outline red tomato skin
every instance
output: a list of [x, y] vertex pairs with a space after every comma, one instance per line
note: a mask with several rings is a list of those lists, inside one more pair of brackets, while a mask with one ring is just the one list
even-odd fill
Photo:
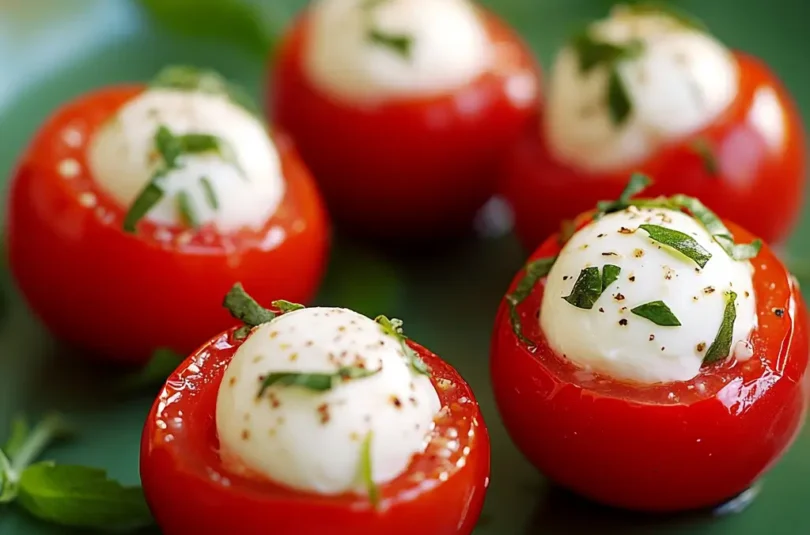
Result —
[[[650, 159], [638, 165], [608, 173], [592, 173], [572, 167], [556, 159], [550, 152], [540, 131], [536, 128], [515, 145], [506, 159], [501, 176], [502, 193], [514, 209], [516, 232], [527, 250], [534, 250], [550, 234], [557, 231], [561, 221], [590, 209], [600, 200], [617, 198], [631, 173], [637, 171], [652, 177], [656, 183], [644, 193], [651, 196], [681, 193], [699, 198], [722, 217], [739, 223], [770, 243], [780, 243], [791, 231], [800, 214], [805, 184], [806, 159], [805, 150], [806, 139], [799, 113], [787, 91], [773, 73], [760, 61], [737, 51], [736, 56], [740, 69], [740, 90], [735, 102], [727, 112], [707, 128], [661, 149]], [[757, 101], [755, 97], [772, 91], [783, 114], [784, 142], [781, 148], [770, 148], [762, 131], [747, 119]], [[718, 175], [711, 175], [692, 146], [696, 139], [706, 140], [714, 149], [718, 165]]]
[[[535, 353], [518, 341], [510, 326], [507, 306], [503, 302], [498, 313], [492, 345], [491, 372], [496, 402], [510, 436], [526, 457], [551, 480], [594, 501], [623, 508], [655, 512], [670, 512], [716, 506], [749, 488], [786, 451], [800, 430], [808, 404], [808, 320], [805, 305], [796, 283], [770, 250], [766, 246], [753, 261], [759, 326], [752, 337], [756, 356], [743, 364], [732, 360], [705, 369], [692, 381], [646, 385], [619, 382], [603, 375], [586, 384], [578, 379], [576, 366], [555, 354], [546, 343], [535, 315], [542, 298], [544, 279], [519, 309], [525, 334], [538, 343]], [[532, 260], [560, 252], [556, 237], [551, 237], [532, 256]], [[728, 225], [738, 240], [749, 241], [754, 237], [736, 226]], [[777, 307], [785, 310], [781, 319], [773, 312]]]
[[[328, 251], [328, 219], [312, 180], [287, 137], [280, 133], [275, 136], [287, 185], [285, 198], [264, 229], [221, 236], [208, 227], [193, 233], [141, 221], [136, 236], [121, 231], [125, 211], [96, 186], [89, 174], [84, 141], [76, 148], [67, 143], [62, 133], [70, 128], [80, 132], [85, 140], [127, 102], [144, 90], [143, 86], [121, 86], [97, 90], [65, 105], [41, 128], [21, 160], [11, 183], [7, 234], [11, 272], [30, 307], [55, 336], [88, 351], [94, 357], [129, 364], [144, 363], [156, 347], [166, 347], [186, 355], [203, 340], [231, 325], [233, 320], [218, 304], [234, 282], [241, 281], [260, 302], [267, 303], [278, 298], [305, 303], [311, 299], [321, 278]], [[78, 176], [66, 178], [58, 173], [60, 162], [73, 158], [82, 170]]]
[[[410, 239], [452, 236], [468, 227], [476, 212], [496, 190], [498, 170], [507, 151], [526, 129], [536, 123], [539, 104], [539, 70], [529, 50], [513, 32], [491, 14], [481, 11], [484, 21], [500, 52], [494, 68], [471, 83], [447, 95], [360, 105], [344, 102], [326, 95], [311, 83], [301, 63], [309, 20], [306, 14], [287, 33], [271, 76], [268, 107], [275, 122], [290, 132], [321, 188], [333, 219], [353, 232], [374, 238]], [[506, 89], [508, 80], [534, 80], [536, 91], [524, 100], [510, 99]]]
[[[436, 439], [424, 454], [415, 457], [407, 473], [380, 487], [380, 511], [373, 510], [366, 498], [353, 495], [319, 496], [289, 490], [262, 479], [250, 479], [229, 472], [220, 462], [214, 417], [217, 395], [224, 371], [240, 343], [231, 338], [232, 330], [212, 339], [188, 358], [168, 380], [149, 413], [142, 438], [140, 471], [147, 501], [164, 535], [186, 535], [194, 532], [215, 535], [264, 535], [269, 532], [279, 535], [352, 535], [378, 533], [406, 535], [423, 532], [433, 535], [470, 535], [480, 514], [489, 480], [490, 462], [489, 437], [479, 408], [469, 387], [452, 367], [421, 346], [408, 342], [432, 369], [434, 386], [441, 380], [452, 381], [452, 388], [437, 387], [442, 405], [450, 410], [449, 423], [436, 423], [439, 429], [457, 428], [459, 449], [447, 460], [430, 451], [442, 438]], [[421, 483], [411, 477], [420, 472], [427, 476]], [[438, 476], [445, 469], [448, 476], [443, 482]]]

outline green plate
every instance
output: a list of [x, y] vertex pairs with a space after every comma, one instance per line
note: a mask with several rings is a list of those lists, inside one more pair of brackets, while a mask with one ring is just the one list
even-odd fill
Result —
[[[792, 534], [810, 533], [806, 502], [810, 496], [810, 431], [805, 431], [783, 461], [765, 478], [759, 497], [743, 513], [718, 516], [710, 513], [672, 517], [641, 516], [594, 506], [548, 485], [522, 457], [508, 439], [495, 410], [487, 372], [489, 335], [499, 299], [525, 256], [512, 238], [490, 227], [478, 237], [426, 256], [407, 251], [392, 256], [339, 239], [319, 302], [354, 308], [367, 314], [384, 313], [405, 318], [409, 335], [453, 363], [475, 388], [493, 439], [492, 483], [477, 535], [502, 535], [544, 533], [678, 533]], [[29, 0], [0, 3], [0, 20], [0, 164], [7, 178], [21, 149], [50, 111], [62, 102], [99, 85], [126, 80], [146, 80], [166, 63], [183, 62], [211, 66], [242, 82], [258, 94], [264, 65], [254, 55], [216, 40], [187, 37], [146, 20], [136, 6], [123, 0]], [[126, 483], [137, 483], [139, 436], [152, 397], [121, 398], [104, 392], [110, 373], [84, 363], [54, 342], [25, 309], [6, 276], [2, 277], [7, 290], [0, 334], [0, 435], [4, 434], [12, 416], [20, 411], [36, 414], [55, 408], [69, 415], [80, 427], [79, 439], [49, 451], [57, 461], [101, 466]], [[806, 42], [805, 0], [780, 0], [778, 10], [768, 0], [683, 1], [679, 3], [698, 14], [728, 43], [763, 57], [782, 77], [799, 102], [806, 117], [810, 117], [810, 73], [798, 44]], [[490, 0], [490, 4], [523, 33], [547, 66], [553, 50], [573, 27], [603, 12], [608, 2], [596, 0]], [[39, 535], [67, 533], [64, 529], [36, 523], [13, 508], [0, 509], [0, 535]], [[303, 0], [266, 0], [261, 3], [269, 20], [287, 20]], [[794, 257], [810, 254], [803, 243], [810, 239], [810, 221], [805, 217], [788, 246]], [[69, 273], [54, 272], [54, 278], [70, 284]], [[256, 42], [248, 35], [222, 36], [239, 37], [248, 45]]]

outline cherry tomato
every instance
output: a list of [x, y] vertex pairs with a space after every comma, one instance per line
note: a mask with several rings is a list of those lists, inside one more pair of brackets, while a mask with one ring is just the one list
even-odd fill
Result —
[[279, 132], [275, 135], [287, 188], [282, 204], [260, 232], [246, 230], [223, 236], [210, 227], [193, 231], [163, 226], [142, 219], [134, 236], [121, 230], [126, 210], [98, 188], [88, 170], [86, 141], [126, 103], [145, 90], [141, 85], [100, 89], [65, 105], [42, 127], [24, 155], [12, 180], [7, 232], [11, 271], [27, 302], [44, 324], [59, 338], [89, 350], [95, 356], [128, 363], [144, 362], [155, 348], [165, 347], [187, 355], [199, 342], [233, 323], [226, 310], [216, 305], [237, 279], [246, 282], [263, 303], [282, 296], [305, 303], [312, 297], [321, 277], [327, 255], [328, 224], [320, 197], [307, 170], [298, 157], [289, 139]]
[[[364, 533], [384, 533], [394, 535], [410, 535], [427, 530], [433, 535], [467, 535], [472, 532], [481, 510], [489, 477], [489, 438], [478, 406], [469, 387], [452, 367], [424, 348], [411, 342], [411, 346], [432, 370], [432, 379], [443, 407], [425, 453], [415, 456], [406, 472], [392, 481], [379, 487], [380, 502], [376, 511], [366, 497], [353, 495], [325, 496], [289, 490], [265, 479], [249, 477], [229, 472], [220, 459], [214, 418], [217, 395], [224, 371], [241, 342], [233, 338], [231, 330], [212, 339], [186, 360], [168, 380], [147, 418], [142, 440], [141, 459], [141, 476], [148, 503], [164, 535], [185, 535], [189, 533], [256, 535], [271, 532], [280, 535], [354, 535]], [[448, 440], [458, 440], [458, 447], [450, 458], [439, 454]]]
[[[788, 93], [772, 72], [758, 59], [736, 52], [741, 78], [738, 96], [728, 111], [708, 127], [661, 149], [652, 157], [638, 165], [608, 173], [592, 173], [574, 168], [554, 159], [537, 128], [516, 144], [507, 160], [502, 177], [503, 193], [514, 209], [516, 231], [526, 247], [533, 250], [564, 221], [590, 208], [599, 200], [616, 198], [626, 183], [626, 178], [631, 172], [638, 171], [653, 177], [656, 184], [649, 189], [649, 195], [681, 193], [699, 198], [722, 217], [738, 222], [770, 243], [777, 243], [785, 239], [797, 220], [803, 199], [805, 164], [805, 138], [800, 116]], [[782, 122], [766, 126], [751, 119], [752, 109], [774, 105], [781, 114]], [[710, 148], [714, 162], [707, 163], [697, 148], [696, 142]], [[784, 142], [775, 144], [768, 141], [781, 129]]]
[[[545, 282], [543, 278], [517, 309], [524, 333], [537, 345], [534, 349], [519, 341], [510, 326], [508, 306], [503, 302], [497, 318], [492, 346], [491, 372], [496, 401], [510, 435], [529, 460], [553, 481], [589, 498], [612, 506], [649, 511], [677, 511], [716, 505], [745, 491], [786, 451], [800, 429], [808, 402], [808, 317], [796, 283], [770, 249], [765, 246], [753, 261], [758, 325], [752, 336], [755, 357], [742, 363], [733, 358], [705, 368], [693, 380], [649, 385], [618, 381], [602, 374], [587, 379], [575, 365], [550, 350], [537, 319]], [[532, 255], [532, 259], [556, 255], [560, 249], [556, 237], [551, 237]], [[750, 242], [754, 236], [735, 225], [727, 224], [738, 241]]]
[[491, 69], [473, 82], [446, 95], [391, 101], [365, 107], [338, 101], [313, 86], [302, 67], [303, 48], [307, 39], [308, 21], [306, 14], [291, 28], [283, 43], [273, 72], [268, 105], [275, 122], [290, 132], [321, 188], [332, 216], [339, 222], [359, 233], [378, 238], [422, 238], [459, 233], [470, 223], [476, 212], [496, 190], [497, 171], [508, 148], [536, 119], [538, 104], [539, 70], [527, 48], [511, 30], [489, 13], [482, 13], [497, 56]]

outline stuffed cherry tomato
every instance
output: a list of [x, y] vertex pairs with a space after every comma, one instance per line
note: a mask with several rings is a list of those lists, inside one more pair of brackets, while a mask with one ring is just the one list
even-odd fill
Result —
[[151, 86], [119, 86], [98, 90], [65, 105], [43, 126], [24, 155], [11, 184], [8, 237], [11, 271], [31, 308], [55, 335], [100, 356], [124, 362], [142, 362], [159, 346], [187, 354], [203, 339], [229, 326], [228, 314], [211, 305], [239, 279], [250, 285], [261, 299], [287, 296], [303, 302], [311, 298], [322, 275], [328, 243], [326, 214], [310, 176], [287, 137], [278, 133], [271, 140], [261, 119], [244, 106], [237, 91], [215, 73], [179, 67], [164, 70]]
[[286, 35], [272, 77], [269, 107], [275, 121], [289, 131], [322, 189], [332, 216], [355, 231], [376, 237], [421, 238], [461, 231], [496, 188], [497, 169], [508, 147], [537, 119], [539, 71], [528, 49], [513, 32], [491, 14], [465, 0], [322, 0], [312, 5]]
[[629, 173], [639, 170], [657, 179], [650, 195], [682, 193], [698, 197], [722, 217], [738, 222], [770, 243], [782, 241], [796, 222], [803, 196], [805, 164], [805, 139], [798, 111], [782, 84], [762, 62], [746, 54], [727, 49], [704, 30], [686, 20], [643, 6], [620, 6], [609, 18], [595, 23], [575, 38], [559, 53], [551, 73], [541, 126], [515, 145], [502, 173], [504, 194], [514, 208], [517, 233], [528, 248], [535, 249], [562, 221], [590, 208], [599, 200], [615, 198]]
[[725, 225], [697, 199], [678, 195], [671, 198], [614, 203], [599, 219], [587, 219], [563, 247], [555, 236], [547, 240], [532, 256], [525, 270], [518, 275], [499, 311], [492, 348], [491, 372], [497, 403], [509, 433], [527, 458], [552, 480], [591, 499], [614, 506], [649, 511], [675, 511], [717, 505], [748, 489], [789, 447], [803, 424], [808, 398], [808, 358], [807, 313], [795, 281], [772, 252], [739, 226]]
[[362, 533], [411, 534], [427, 528], [433, 535], [470, 534], [479, 516], [489, 478], [489, 438], [472, 391], [452, 367], [402, 335], [401, 322], [380, 316], [376, 321], [342, 308], [306, 308], [286, 302], [274, 302], [275, 311], [263, 309], [236, 285], [224, 303], [245, 325], [218, 335], [197, 351], [170, 377], [148, 416], [142, 440], [141, 476], [148, 503], [165, 535], [195, 533], [255, 535], [271, 532], [281, 535], [352, 535]]

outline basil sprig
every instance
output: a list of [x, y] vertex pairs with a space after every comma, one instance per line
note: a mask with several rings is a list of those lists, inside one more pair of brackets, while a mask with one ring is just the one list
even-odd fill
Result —
[[360, 5], [366, 16], [366, 38], [371, 44], [387, 48], [396, 54], [407, 60], [411, 58], [414, 44], [414, 36], [403, 33], [393, 33], [383, 30], [376, 25], [374, 18], [374, 10], [381, 5], [390, 0], [367, 0]]
[[692, 237], [682, 232], [662, 226], [653, 224], [643, 224], [638, 227], [647, 232], [650, 238], [655, 241], [675, 250], [695, 262], [699, 267], [703, 268], [710, 259], [712, 255]]
[[630, 310], [630, 312], [636, 315], [647, 319], [657, 325], [662, 326], [681, 326], [681, 323], [668, 306], [662, 301], [658, 300], [640, 305]]
[[719, 175], [719, 163], [716, 155], [709, 141], [704, 137], [697, 138], [689, 144], [689, 148], [699, 157], [707, 174], [711, 177], [715, 177]]
[[732, 291], [727, 291], [724, 296], [726, 303], [721, 324], [715, 339], [707, 351], [702, 364], [707, 365], [723, 360], [730, 355], [733, 338], [733, 329], [737, 314], [736, 309], [736, 302], [737, 294]]
[[262, 397], [268, 388], [275, 385], [282, 386], [295, 386], [316, 392], [324, 392], [330, 390], [342, 382], [369, 377], [379, 373], [382, 369], [370, 370], [357, 366], [343, 366], [333, 373], [313, 373], [283, 372], [271, 373], [262, 379], [257, 398]]
[[379, 490], [373, 479], [373, 470], [371, 446], [373, 438], [373, 432], [369, 431], [363, 441], [361, 447], [360, 474], [367, 491], [369, 501], [374, 509], [379, 508]]
[[590, 310], [601, 296], [607, 287], [618, 279], [621, 269], [619, 266], [608, 264], [602, 267], [601, 276], [598, 267], [589, 267], [582, 270], [576, 280], [569, 296], [562, 298], [575, 307]]
[[530, 262], [524, 268], [525, 274], [518, 282], [514, 291], [505, 296], [508, 307], [512, 330], [521, 342], [533, 347], [535, 344], [523, 334], [522, 330], [520, 317], [517, 308], [531, 293], [538, 281], [547, 275], [558, 258], [554, 257], [541, 258]]
[[616, 200], [610, 201], [601, 201], [597, 203], [597, 212], [594, 219], [599, 219], [602, 215], [619, 211], [627, 208], [634, 202], [632, 198], [652, 184], [652, 180], [646, 175], [639, 173], [633, 173], [625, 187]]
[[71, 434], [71, 430], [59, 415], [49, 415], [32, 428], [20, 417], [12, 423], [11, 435], [0, 452], [0, 504], [14, 504], [40, 520], [58, 525], [86, 530], [116, 530], [140, 528], [152, 524], [153, 520], [140, 487], [128, 487], [109, 479], [104, 470], [85, 466], [61, 465], [48, 461], [36, 461], [52, 443]]
[[153, 79], [150, 85], [157, 88], [172, 89], [184, 91], [194, 91], [217, 95], [223, 95], [258, 118], [262, 118], [261, 110], [256, 103], [243, 88], [229, 81], [217, 72], [210, 69], [203, 69], [186, 65], [165, 66]]
[[[278, 314], [262, 306], [245, 291], [242, 283], [236, 282], [223, 299], [223, 307], [227, 309], [233, 317], [243, 323], [244, 325], [235, 331], [233, 336], [238, 340], [246, 338], [252, 328], [271, 321], [276, 318]], [[272, 305], [284, 313], [306, 308], [302, 305], [281, 300], [272, 301]]]
[[383, 333], [396, 339], [401, 346], [402, 351], [413, 371], [422, 375], [430, 376], [430, 370], [428, 366], [419, 356], [407, 343], [407, 338], [404, 334], [402, 326], [403, 322], [395, 317], [390, 319], [383, 315], [378, 315], [374, 321], [378, 323], [382, 329]]

